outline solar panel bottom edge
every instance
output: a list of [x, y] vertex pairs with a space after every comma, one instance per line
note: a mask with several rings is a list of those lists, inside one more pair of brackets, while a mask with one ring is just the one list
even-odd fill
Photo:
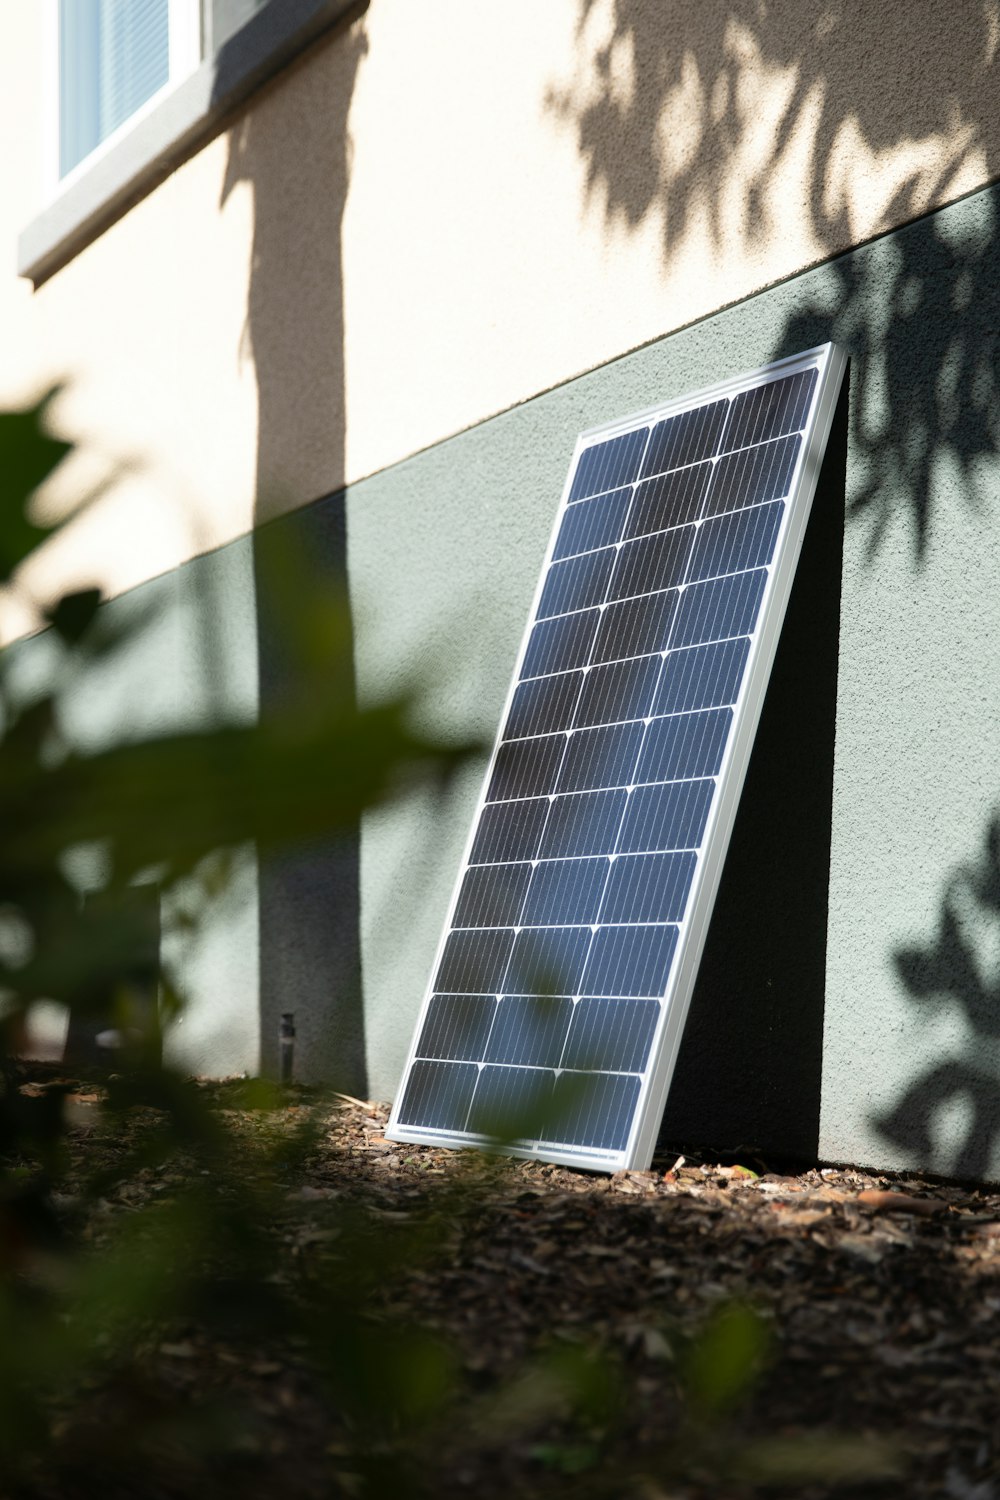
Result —
[[568, 1145], [562, 1146], [550, 1142], [540, 1143], [498, 1142], [490, 1137], [436, 1131], [415, 1126], [389, 1126], [385, 1132], [385, 1138], [398, 1143], [435, 1147], [480, 1150], [490, 1154], [509, 1156], [607, 1173], [628, 1168], [630, 1164], [627, 1151], [605, 1151], [595, 1148]]

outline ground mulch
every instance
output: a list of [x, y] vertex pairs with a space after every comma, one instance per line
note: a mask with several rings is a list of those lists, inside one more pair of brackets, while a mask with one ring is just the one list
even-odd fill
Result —
[[[384, 1105], [294, 1092], [273, 1110], [246, 1109], [235, 1083], [199, 1085], [246, 1148], [246, 1160], [310, 1122], [315, 1134], [305, 1157], [295, 1159], [268, 1232], [275, 1276], [335, 1277], [344, 1216], [364, 1217], [391, 1252], [433, 1215], [433, 1242], [403, 1256], [374, 1294], [378, 1318], [423, 1327], [451, 1351], [461, 1389], [460, 1414], [413, 1446], [430, 1495], [619, 1494], [664, 1500], [792, 1494], [802, 1499], [902, 1495], [920, 1500], [1000, 1500], [1000, 1194], [992, 1190], [836, 1168], [777, 1173], [765, 1162], [717, 1162], [669, 1150], [648, 1171], [600, 1175], [526, 1161], [474, 1161], [466, 1155], [387, 1142]], [[280, 1331], [249, 1349], [193, 1319], [151, 1329], [135, 1362], [147, 1399], [197, 1404], [234, 1393], [252, 1418], [233, 1439], [220, 1468], [191, 1473], [167, 1443], [142, 1495], [321, 1496], [358, 1493], [349, 1432], [299, 1346]], [[754, 1306], [768, 1337], [759, 1372], [730, 1410], [699, 1418], [684, 1393], [684, 1361], [719, 1307]], [[598, 1367], [614, 1374], [614, 1416], [570, 1423], [538, 1383], [538, 1358], [563, 1348], [597, 1351]], [[183, 1184], [183, 1163], [139, 1170], [84, 1209], [77, 1232], [98, 1246], [120, 1221]], [[71, 1167], [56, 1204], [79, 1214], [73, 1181], [122, 1144], [101, 1130], [101, 1084], [69, 1080]], [[46, 1499], [86, 1492], [77, 1476], [46, 1474], [43, 1465], [25, 1493]], [[784, 1444], [793, 1455], [812, 1451], [824, 1476], [778, 1484]], [[91, 1426], [105, 1403], [128, 1401], [120, 1388], [96, 1383], [88, 1395]], [[27, 1091], [51, 1088], [55, 1072], [35, 1069], [22, 1085]], [[757, 1450], [771, 1455], [757, 1479], [752, 1466]]]

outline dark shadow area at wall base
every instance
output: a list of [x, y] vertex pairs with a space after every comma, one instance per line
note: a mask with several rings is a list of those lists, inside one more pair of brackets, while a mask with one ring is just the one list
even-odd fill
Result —
[[[327, 1082], [358, 1097], [366, 1097], [367, 1085], [360, 942], [360, 822], [338, 837], [314, 842], [280, 854], [260, 857], [258, 868], [259, 1003], [262, 1072], [278, 1077], [281, 1014], [292, 1011], [295, 1024], [295, 1078], [302, 1082]], [[301, 704], [302, 693], [324, 693], [350, 704], [356, 702], [351, 624], [347, 598], [346, 496], [340, 493], [260, 528], [253, 539], [258, 631], [258, 675], [261, 717], [281, 715], [283, 702]], [[316, 631], [309, 607], [323, 596], [337, 616], [343, 632], [330, 652], [328, 670], [302, 658], [302, 646], [316, 650], [315, 638], [304, 641], [301, 632]]]
[[749, 1148], [788, 1160], [814, 1161], [818, 1154], [841, 583], [844, 527], [848, 400], [845, 380], [827, 450], [760, 721], [662, 1125], [660, 1144], [677, 1143], [728, 1152]]

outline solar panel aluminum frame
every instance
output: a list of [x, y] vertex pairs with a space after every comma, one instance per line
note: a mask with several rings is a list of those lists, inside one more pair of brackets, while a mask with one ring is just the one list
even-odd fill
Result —
[[499, 752], [580, 458], [589, 448], [640, 427], [811, 369], [817, 370], [817, 386], [793, 472], [741, 684], [692, 883], [655, 1032], [626, 1147], [618, 1151], [543, 1142], [505, 1142], [499, 1148], [506, 1154], [607, 1172], [649, 1167], [654, 1151], [778, 643], [848, 359], [838, 346], [828, 343], [732, 379], [586, 431], [577, 438], [489, 762], [456, 879], [455, 886], [386, 1134], [389, 1139], [416, 1144], [499, 1149], [491, 1137], [400, 1123], [398, 1115], [428, 1011]]

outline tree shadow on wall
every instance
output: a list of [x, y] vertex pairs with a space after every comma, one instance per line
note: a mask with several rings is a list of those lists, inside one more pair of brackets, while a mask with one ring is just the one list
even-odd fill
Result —
[[979, 525], [988, 520], [992, 502], [982, 461], [995, 458], [1000, 442], [1000, 252], [994, 227], [981, 222], [983, 214], [996, 215], [994, 193], [980, 206], [980, 222], [963, 229], [936, 215], [908, 226], [892, 238], [837, 259], [825, 268], [823, 291], [814, 310], [804, 307], [787, 320], [779, 347], [790, 350], [831, 337], [851, 354], [851, 445], [847, 521], [862, 532], [866, 557], [873, 567], [883, 546], [898, 547], [908, 536], [915, 566], [925, 566], [935, 545], [953, 546], [959, 526], [971, 522]]
[[[957, 868], [948, 879], [941, 901], [937, 934], [927, 946], [899, 947], [894, 956], [896, 971], [906, 988], [919, 1019], [931, 1024], [943, 1014], [958, 1012], [965, 1034], [954, 1054], [933, 1065], [906, 1089], [891, 1109], [874, 1116], [873, 1124], [881, 1136], [899, 1150], [912, 1154], [917, 1161], [960, 1178], [979, 1179], [996, 1170], [995, 1151], [1000, 1141], [1000, 1079], [995, 1068], [1000, 1056], [1000, 814], [996, 813], [987, 825], [978, 859]], [[957, 1106], [964, 1111], [964, 1138], [956, 1145], [936, 1143], [940, 1114]]]
[[[258, 426], [254, 546], [259, 714], [279, 721], [289, 705], [313, 694], [355, 694], [348, 586], [344, 474], [345, 426], [344, 325], [341, 230], [350, 170], [349, 110], [358, 67], [366, 51], [362, 2], [256, 99], [232, 132], [222, 203], [242, 183], [253, 193], [253, 247], [245, 336], [258, 387]], [[341, 838], [261, 861], [258, 870], [259, 999], [262, 1069], [277, 1074], [280, 1015], [295, 1012], [297, 1076], [303, 1081], [328, 1081], [356, 1096], [367, 1096], [360, 948], [360, 832], [359, 826]], [[224, 74], [226, 49], [221, 49], [218, 69]]]
[[[910, 7], [861, 8], [841, 0], [814, 7], [791, 0], [765, 5], [688, 6], [641, 0], [612, 0], [609, 13], [594, 0], [580, 0], [578, 77], [571, 88], [551, 91], [550, 109], [575, 132], [590, 201], [612, 227], [633, 230], [655, 222], [667, 271], [687, 243], [744, 262], [758, 282], [768, 274], [754, 259], [783, 241], [801, 245], [800, 259], [780, 274], [829, 259], [1000, 174], [1000, 138], [994, 128], [1000, 36], [984, 7], [961, 11], [937, 0], [915, 15]], [[847, 519], [864, 525], [871, 558], [899, 524], [909, 529], [917, 562], [924, 562], [931, 539], [937, 475], [953, 459], [968, 493], [975, 494], [977, 458], [995, 451], [1000, 392], [996, 375], [997, 261], [992, 227], [966, 237], [939, 227], [867, 258], [846, 257], [831, 267], [834, 285], [816, 316], [795, 320], [774, 356], [833, 335], [852, 354], [852, 485]], [[937, 66], [929, 87], [928, 58]]]

